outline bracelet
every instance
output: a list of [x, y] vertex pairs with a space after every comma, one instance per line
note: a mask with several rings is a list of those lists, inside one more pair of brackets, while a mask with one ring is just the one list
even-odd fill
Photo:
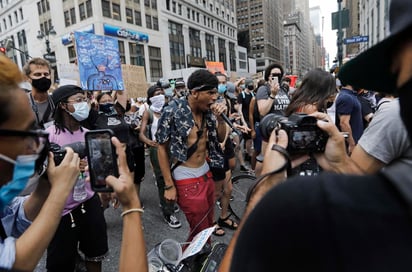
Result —
[[166, 186], [165, 185], [164, 190], [169, 190], [173, 188], [175, 186], [173, 185], [168, 185], [170, 186]]
[[269, 97], [270, 98], [274, 100], [275, 98], [276, 97], [272, 97], [270, 94]]
[[141, 208], [134, 208], [127, 210], [121, 213], [121, 217], [123, 217], [128, 214], [134, 212], [144, 213], [144, 210]]

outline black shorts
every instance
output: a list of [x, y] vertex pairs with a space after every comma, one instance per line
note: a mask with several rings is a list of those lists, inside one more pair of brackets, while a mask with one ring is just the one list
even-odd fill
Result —
[[138, 146], [133, 148], [132, 150], [134, 163], [134, 182], [135, 184], [139, 184], [142, 182], [145, 175], [145, 148], [143, 144], [142, 146]]
[[[106, 224], [100, 200], [96, 193], [93, 197], [77, 207], [71, 213], [74, 223], [69, 213], [62, 217], [57, 230], [47, 250], [47, 257], [46, 266], [49, 271], [74, 271], [76, 260], [78, 243], [81, 251], [85, 256], [86, 260], [100, 261], [104, 259], [108, 251], [108, 241]], [[73, 223], [76, 225], [73, 228]]]
[[229, 170], [230, 170], [229, 164], [229, 160], [235, 157], [234, 146], [232, 141], [229, 137], [226, 142], [225, 146], [224, 155], [224, 168], [220, 168], [210, 167], [210, 169], [212, 173], [214, 181], [219, 181], [224, 179], [225, 177], [225, 173]]

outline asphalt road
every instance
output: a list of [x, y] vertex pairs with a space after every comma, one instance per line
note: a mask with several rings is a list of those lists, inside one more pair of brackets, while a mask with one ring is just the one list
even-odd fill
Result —
[[[141, 198], [144, 203], [145, 211], [143, 215], [143, 224], [146, 247], [148, 252], [159, 243], [166, 239], [173, 239], [179, 242], [185, 242], [189, 232], [189, 228], [182, 210], [176, 214], [182, 225], [179, 229], [170, 228], [164, 221], [159, 205], [157, 190], [154, 180], [153, 173], [150, 166], [148, 157], [146, 160], [146, 175], [141, 187]], [[105, 212], [105, 216], [107, 224], [109, 251], [108, 255], [102, 264], [102, 271], [107, 272], [111, 272], [118, 271], [118, 265], [122, 235], [121, 206], [117, 209], [110, 207]], [[231, 203], [237, 213], [240, 213], [245, 204], [244, 200], [248, 186], [253, 182], [242, 180], [239, 183], [234, 185], [233, 195], [234, 199]], [[226, 234], [223, 237], [211, 236], [212, 242], [220, 242], [229, 243], [234, 231], [225, 229]], [[44, 255], [34, 272], [46, 271], [45, 264], [45, 257]], [[219, 210], [216, 204], [215, 215], [217, 219]], [[233, 175], [238, 175], [239, 171], [235, 170]]]

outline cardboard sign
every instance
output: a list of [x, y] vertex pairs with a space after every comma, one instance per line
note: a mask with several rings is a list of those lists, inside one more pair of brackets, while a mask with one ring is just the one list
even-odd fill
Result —
[[206, 67], [210, 72], [215, 74], [215, 73], [219, 72], [226, 75], [226, 72], [224, 68], [223, 62], [217, 62], [205, 61]]
[[143, 66], [139, 66], [127, 64], [122, 64], [122, 75], [124, 83], [124, 88], [127, 92], [128, 98], [147, 97], [147, 89], [151, 86], [147, 83], [145, 75], [145, 71]]

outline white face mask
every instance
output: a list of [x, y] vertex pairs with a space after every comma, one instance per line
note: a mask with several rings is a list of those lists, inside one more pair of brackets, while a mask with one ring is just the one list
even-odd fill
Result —
[[165, 96], [162, 94], [150, 98], [151, 105], [150, 108], [153, 112], [160, 113], [165, 103]]
[[89, 104], [86, 102], [82, 102], [73, 104], [75, 110], [73, 113], [69, 113], [78, 121], [82, 121], [88, 118], [89, 112], [90, 111]]

